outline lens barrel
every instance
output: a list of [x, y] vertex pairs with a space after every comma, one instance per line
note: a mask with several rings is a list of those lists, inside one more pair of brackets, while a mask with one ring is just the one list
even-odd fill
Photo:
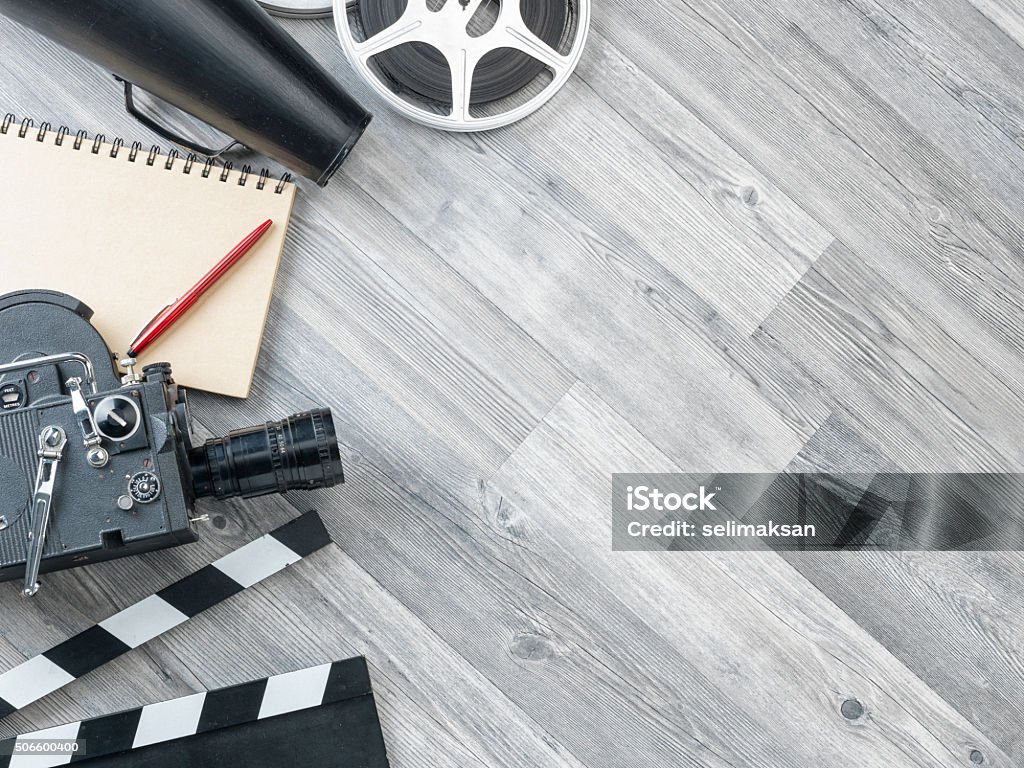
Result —
[[273, 493], [284, 493], [288, 490], [330, 487], [344, 480], [339, 448], [330, 409], [315, 409], [255, 427], [233, 431], [227, 437], [214, 438], [189, 453], [194, 491], [197, 497], [214, 497], [221, 499], [236, 497], [248, 498]]

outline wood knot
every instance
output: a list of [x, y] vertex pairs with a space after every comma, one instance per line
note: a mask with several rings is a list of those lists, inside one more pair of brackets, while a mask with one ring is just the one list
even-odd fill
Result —
[[527, 539], [527, 526], [526, 519], [519, 509], [505, 500], [504, 496], [489, 487], [484, 481], [479, 484], [482, 505], [499, 530], [503, 531], [506, 538], [517, 540]]
[[855, 720], [861, 717], [864, 713], [864, 707], [862, 703], [855, 698], [850, 698], [843, 702], [840, 709], [842, 716], [849, 720]]
[[555, 655], [555, 650], [550, 640], [544, 636], [533, 633], [519, 633], [512, 639], [511, 650], [514, 656], [523, 660], [537, 662], [548, 660]]
[[745, 186], [740, 191], [740, 197], [744, 204], [749, 207], [753, 207], [757, 205], [759, 201], [759, 194], [756, 188], [749, 186]]
[[642, 280], [636, 280], [635, 283], [637, 290], [645, 296], [649, 297], [655, 293], [655, 288], [651, 285], [647, 283]]

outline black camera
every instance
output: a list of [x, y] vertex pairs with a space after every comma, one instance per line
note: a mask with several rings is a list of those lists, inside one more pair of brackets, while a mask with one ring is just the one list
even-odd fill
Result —
[[92, 311], [73, 297], [53, 292], [31, 291], [0, 296], [0, 581], [24, 577], [24, 593], [29, 597], [38, 591], [38, 574], [196, 541], [194, 508], [197, 497], [250, 497], [289, 490], [328, 487], [344, 481], [339, 450], [330, 410], [319, 408], [192, 446], [186, 392], [174, 384], [169, 363], [148, 365], [137, 375], [133, 361], [122, 361], [127, 373], [120, 373], [114, 356], [90, 322]]

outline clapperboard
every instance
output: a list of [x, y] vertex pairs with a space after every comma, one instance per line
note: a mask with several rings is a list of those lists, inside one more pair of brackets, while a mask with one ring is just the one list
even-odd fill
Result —
[[[0, 768], [37, 768], [86, 763], [92, 768], [163, 768], [276, 768], [289, 765], [358, 768], [388, 768], [388, 761], [365, 658], [357, 658], [323, 665], [28, 734], [0, 742]], [[311, 511], [0, 676], [0, 718], [6, 717], [327, 546], [331, 539], [318, 515]]]

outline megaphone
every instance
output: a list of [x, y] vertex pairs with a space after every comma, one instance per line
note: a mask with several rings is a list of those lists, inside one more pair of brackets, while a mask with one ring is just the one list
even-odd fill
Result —
[[[323, 186], [343, 162], [372, 118], [369, 114], [290, 36], [253, 0], [190, 0], [181, 3], [164, 0], [0, 0], [1, 12], [109, 69], [124, 84], [125, 104], [131, 114], [166, 139], [194, 153], [214, 158], [238, 145], [260, 153]], [[233, 141], [223, 148], [210, 148], [181, 136], [141, 111], [134, 102], [134, 88], [143, 89], [227, 134]]]

